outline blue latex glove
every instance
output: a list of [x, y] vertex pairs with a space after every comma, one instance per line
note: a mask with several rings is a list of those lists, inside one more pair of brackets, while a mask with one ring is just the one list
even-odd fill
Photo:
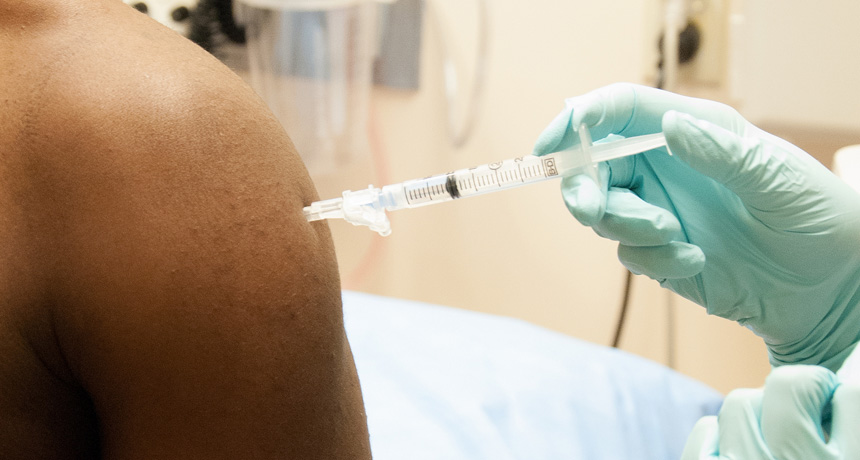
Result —
[[567, 101], [566, 109], [542, 133], [533, 152], [541, 156], [579, 143], [574, 127], [585, 123], [596, 140], [611, 134], [634, 136], [664, 131], [672, 157], [663, 148], [600, 164], [599, 174], [607, 184], [601, 189], [585, 174], [562, 179], [563, 198], [571, 213], [582, 223], [593, 227], [597, 234], [619, 242], [618, 255], [623, 264], [634, 273], [647, 275], [679, 294], [707, 308], [708, 313], [734, 320], [752, 329], [767, 342], [772, 364], [799, 363], [820, 364], [836, 370], [860, 338], [860, 209], [860, 196], [814, 159], [796, 147], [753, 126], [730, 107], [712, 101], [690, 98], [651, 88], [618, 83]]
[[[774, 369], [767, 379], [764, 389], [732, 391], [726, 399], [718, 417], [705, 417], [698, 422], [686, 444], [682, 460], [714, 460], [718, 459], [745, 460], [817, 460], [860, 459], [860, 384], [838, 383], [837, 377], [827, 369], [819, 366], [793, 365]], [[827, 438], [823, 420], [828, 409], [833, 411]]]

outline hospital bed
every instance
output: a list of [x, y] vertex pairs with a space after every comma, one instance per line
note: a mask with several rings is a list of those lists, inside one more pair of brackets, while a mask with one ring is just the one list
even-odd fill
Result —
[[722, 397], [716, 391], [658, 364], [618, 350], [584, 342], [518, 320], [445, 307], [354, 292], [343, 291], [345, 321], [364, 394], [374, 460], [474, 460], [609, 459], [680, 459], [686, 437], [699, 417], [717, 413]]

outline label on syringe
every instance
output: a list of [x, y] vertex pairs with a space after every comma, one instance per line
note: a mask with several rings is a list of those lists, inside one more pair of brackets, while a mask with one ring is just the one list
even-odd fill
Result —
[[545, 174], [546, 177], [552, 176], [556, 176], [559, 174], [556, 163], [556, 159], [553, 157], [547, 157], [543, 158], [543, 162]]

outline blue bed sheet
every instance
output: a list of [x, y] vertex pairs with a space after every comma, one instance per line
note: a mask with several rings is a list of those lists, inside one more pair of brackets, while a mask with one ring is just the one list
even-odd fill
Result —
[[716, 391], [656, 363], [617, 350], [584, 342], [519, 320], [403, 300], [345, 291], [343, 295], [346, 330], [354, 353], [366, 406], [373, 453], [376, 460], [577, 459], [679, 459], [687, 435], [699, 417], [717, 412], [722, 398]]

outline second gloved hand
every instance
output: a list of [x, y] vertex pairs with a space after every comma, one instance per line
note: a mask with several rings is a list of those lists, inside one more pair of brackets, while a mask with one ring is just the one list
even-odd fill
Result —
[[580, 142], [573, 127], [586, 124], [595, 140], [613, 134], [630, 137], [663, 131], [673, 156], [660, 149], [600, 164], [599, 173], [607, 185], [602, 189], [584, 174], [565, 178], [562, 183], [563, 195], [570, 212], [582, 223], [593, 227], [598, 234], [619, 242], [618, 257], [631, 271], [657, 279], [662, 285], [707, 308], [708, 312], [736, 321], [754, 330], [767, 343], [773, 364], [798, 363], [820, 364], [836, 370], [860, 337], [860, 196], [802, 150], [753, 126], [727, 105], [634, 85], [619, 83], [567, 101], [567, 107], [540, 136], [534, 150], [537, 155], [558, 151]]
[[[705, 417], [699, 421], [687, 441], [681, 460], [848, 460], [860, 458], [860, 441], [857, 436], [857, 428], [860, 423], [860, 387], [855, 383], [840, 382], [832, 372], [819, 366], [795, 365], [777, 368], [768, 376], [764, 389], [734, 390], [725, 400], [718, 416]], [[829, 408], [832, 414], [828, 433], [824, 433], [828, 423], [824, 420]]]

